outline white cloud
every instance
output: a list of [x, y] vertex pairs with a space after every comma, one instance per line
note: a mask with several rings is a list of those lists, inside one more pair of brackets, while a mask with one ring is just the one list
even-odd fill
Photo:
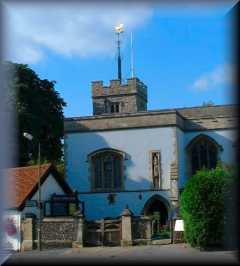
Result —
[[216, 86], [222, 85], [228, 83], [230, 83], [232, 80], [232, 70], [230, 66], [231, 65], [219, 65], [221, 66], [217, 66], [216, 68], [209, 72], [196, 79], [192, 86], [192, 88], [196, 91], [203, 91], [210, 90], [216, 88]]
[[73, 56], [86, 57], [98, 55], [110, 55], [114, 54], [115, 41], [113, 29], [116, 24], [122, 22], [126, 27], [126, 33], [141, 26], [146, 20], [150, 18], [153, 12], [152, 8], [146, 4], [142, 3], [134, 4], [126, 4], [120, 3], [111, 5], [106, 3], [96, 4], [87, 4], [83, 3], [73, 4], [38, 4], [16, 3], [5, 3], [6, 17], [6, 51], [5, 56], [10, 60], [25, 63], [35, 63], [44, 58], [47, 50], [66, 56]]

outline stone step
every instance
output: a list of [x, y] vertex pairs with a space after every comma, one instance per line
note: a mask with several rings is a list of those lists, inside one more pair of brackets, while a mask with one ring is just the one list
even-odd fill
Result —
[[152, 240], [151, 243], [153, 245], [160, 245], [167, 244], [171, 244], [171, 239], [155, 239], [157, 240]]

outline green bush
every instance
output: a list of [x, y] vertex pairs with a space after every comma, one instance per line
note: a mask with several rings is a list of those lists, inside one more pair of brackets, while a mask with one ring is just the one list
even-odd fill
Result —
[[183, 219], [185, 228], [184, 233], [186, 241], [192, 246], [195, 247], [205, 248], [213, 245], [215, 246], [223, 243], [224, 237], [224, 223], [225, 219], [224, 210], [224, 204], [227, 193], [232, 182], [232, 172], [219, 164], [216, 168], [211, 170], [203, 169], [199, 171], [187, 181], [186, 185], [180, 199], [180, 212]]

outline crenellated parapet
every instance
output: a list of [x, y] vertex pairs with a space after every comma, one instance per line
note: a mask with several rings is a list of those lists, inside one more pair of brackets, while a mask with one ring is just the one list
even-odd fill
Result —
[[105, 86], [103, 85], [103, 81], [93, 81], [92, 84], [92, 97], [108, 96], [113, 95], [125, 94], [136, 93], [140, 93], [144, 96], [147, 97], [147, 89], [146, 85], [137, 78], [130, 78], [132, 79], [127, 79], [127, 83], [125, 84], [120, 84], [120, 80], [110, 80], [110, 84], [109, 86]]
[[98, 115], [106, 113], [131, 113], [141, 111], [147, 111], [147, 86], [141, 81], [137, 78], [129, 78], [125, 84], [120, 83], [120, 80], [110, 80], [109, 86], [104, 86], [103, 81], [93, 81], [92, 84], [93, 111], [94, 115]]

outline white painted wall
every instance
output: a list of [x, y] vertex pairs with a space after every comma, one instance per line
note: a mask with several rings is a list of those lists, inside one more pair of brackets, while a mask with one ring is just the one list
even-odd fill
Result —
[[[108, 199], [108, 193], [81, 194], [80, 195], [80, 199], [85, 202], [85, 217], [89, 220], [101, 219], [104, 217], [110, 217], [115, 218], [120, 216], [127, 204], [134, 215], [140, 215], [143, 210], [145, 204], [150, 197], [154, 195], [159, 195], [164, 198], [169, 202], [169, 195], [168, 191], [160, 191], [162, 192], [156, 191], [157, 192], [151, 191], [147, 191], [145, 192], [127, 192], [115, 193], [115, 200], [116, 200], [114, 204], [109, 204]], [[142, 199], [139, 198], [140, 193], [142, 195]]]
[[223, 147], [223, 151], [220, 153], [220, 157], [223, 162], [231, 164], [234, 164], [235, 152], [236, 152], [234, 146], [233, 148], [233, 143], [237, 141], [237, 137], [236, 130], [231, 129], [219, 130], [198, 131], [194, 132], [187, 132], [183, 133], [180, 129], [178, 129], [179, 147], [179, 152], [180, 176], [179, 181], [180, 187], [183, 187], [186, 181], [186, 161], [185, 150], [187, 146], [191, 141], [193, 139], [199, 135], [202, 134], [209, 136], [214, 139], [217, 143]]
[[186, 160], [185, 151], [185, 134], [181, 129], [177, 128], [177, 136], [178, 150], [179, 174], [179, 188], [183, 188], [186, 180], [185, 169]]
[[[169, 191], [148, 191], [142, 192], [142, 200], [139, 199], [139, 192], [126, 192], [116, 193], [116, 201], [113, 205], [109, 205], [108, 198], [109, 193], [92, 193], [86, 194], [91, 191], [90, 178], [90, 166], [87, 160], [87, 155], [99, 149], [106, 148], [112, 148], [120, 150], [127, 153], [128, 160], [124, 161], [125, 169], [124, 175], [125, 177], [125, 190], [130, 190], [151, 189], [151, 184], [149, 162], [149, 150], [161, 150], [162, 178], [162, 188], [166, 190], [170, 188], [170, 165], [175, 159], [174, 151], [175, 135], [173, 127], [163, 127], [159, 128], [131, 129], [100, 132], [77, 133], [67, 134], [65, 138], [65, 148], [67, 180], [72, 187], [80, 192], [84, 192], [80, 196], [80, 200], [85, 202], [85, 213], [87, 219], [100, 219], [104, 217], [118, 217], [127, 204], [135, 215], [140, 215], [146, 201], [152, 196], [156, 194], [161, 195], [169, 200]], [[203, 133], [210, 136], [223, 146], [223, 151], [221, 155], [222, 160], [228, 162], [233, 161], [234, 149], [232, 145], [236, 138], [234, 134], [235, 130], [223, 130], [190, 132], [184, 132], [177, 128], [177, 135], [179, 155], [179, 184], [180, 188], [184, 187], [186, 180], [186, 165], [185, 148], [192, 139], [198, 135]]]
[[[65, 193], [63, 190], [52, 175], [50, 174], [42, 185], [41, 188], [41, 200], [44, 201], [49, 200], [53, 193], [55, 193], [61, 195], [65, 195]], [[33, 213], [37, 215], [38, 215], [38, 209], [35, 207], [24, 207], [23, 211], [22, 209], [22, 214], [29, 213]], [[38, 200], [38, 189], [31, 199], [32, 200]]]
[[[65, 137], [66, 157], [66, 166], [67, 180], [72, 187], [80, 192], [87, 192], [91, 191], [90, 176], [90, 166], [87, 160], [87, 155], [99, 149], [106, 148], [112, 148], [120, 150], [126, 153], [128, 159], [124, 161], [124, 176], [125, 190], [150, 189], [152, 184], [150, 176], [149, 159], [149, 151], [154, 150], [161, 150], [162, 189], [170, 189], [170, 164], [174, 159], [174, 128], [168, 127], [161, 128], [130, 129], [100, 132], [77, 133], [69, 134]], [[152, 196], [156, 194], [164, 196], [168, 199], [169, 195], [167, 191], [163, 192], [150, 192], [142, 192], [142, 200], [139, 199], [139, 192], [128, 192], [116, 193], [116, 201], [113, 205], [109, 205], [108, 198], [109, 193], [102, 193], [80, 194], [80, 200], [85, 202], [85, 214], [87, 219], [100, 219], [104, 217], [115, 217], [119, 216], [124, 208], [128, 205], [134, 215], [140, 215], [146, 201]]]
[[106, 148], [112, 148], [120, 150], [126, 153], [128, 159], [124, 161], [124, 167], [125, 189], [129, 190], [144, 189], [150, 189], [152, 181], [150, 178], [149, 159], [149, 151], [154, 150], [161, 150], [162, 189], [170, 189], [170, 164], [174, 159], [174, 149], [173, 145], [174, 141], [174, 130], [170, 127], [163, 127], [161, 128], [131, 129], [100, 132], [93, 132], [68, 134], [64, 141], [67, 148], [66, 153], [66, 166], [67, 180], [72, 187], [82, 192], [86, 192], [91, 190], [90, 177], [90, 165], [87, 161], [87, 155], [99, 149]]
[[234, 149], [233, 144], [237, 139], [237, 134], [236, 130], [231, 129], [225, 130], [216, 130], [196, 132], [189, 133], [185, 133], [185, 148], [191, 140], [198, 135], [202, 133], [211, 137], [219, 144], [223, 147], [223, 151], [220, 155], [221, 160], [227, 163], [233, 163], [234, 161], [235, 152]]

